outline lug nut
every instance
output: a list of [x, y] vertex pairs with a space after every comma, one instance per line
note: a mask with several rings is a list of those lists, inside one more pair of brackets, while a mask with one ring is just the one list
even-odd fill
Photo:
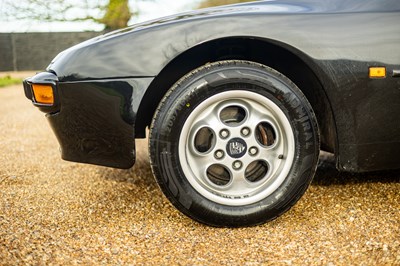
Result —
[[251, 147], [249, 150], [250, 155], [254, 156], [255, 155], [258, 153], [258, 149], [255, 147]]
[[237, 161], [233, 162], [233, 167], [235, 170], [239, 170], [242, 166], [242, 162], [240, 161]]
[[217, 150], [214, 155], [216, 159], [222, 159], [224, 156], [224, 152], [221, 150]]
[[220, 131], [220, 136], [224, 139], [226, 139], [229, 135], [229, 131], [225, 129], [224, 129]]
[[241, 134], [244, 136], [248, 136], [250, 133], [250, 129], [248, 127], [244, 127], [243, 129], [242, 127]]

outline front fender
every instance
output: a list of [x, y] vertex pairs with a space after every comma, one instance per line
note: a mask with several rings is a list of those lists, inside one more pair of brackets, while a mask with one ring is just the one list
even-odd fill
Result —
[[[391, 11], [390, 6], [399, 7], [393, 0], [384, 0], [381, 7], [377, 7], [375, 1], [338, 1], [333, 5], [304, 0], [296, 1], [292, 0], [283, 3], [276, 1], [257, 2], [247, 4], [195, 11], [145, 23], [139, 24], [129, 28], [98, 37], [66, 50], [53, 60], [48, 69], [56, 73], [61, 81], [69, 81], [127, 77], [154, 77], [170, 62], [180, 54], [200, 44], [208, 41], [236, 36], [274, 40], [292, 46], [318, 61], [343, 59], [358, 60], [366, 55], [370, 59], [378, 58], [385, 62], [393, 63], [393, 55], [386, 49], [376, 49], [371, 51], [363, 44], [374, 37], [370, 32], [380, 32], [379, 25], [374, 21], [380, 21], [385, 13], [385, 24], [392, 28], [398, 23], [397, 13]], [[368, 14], [369, 9], [374, 10], [375, 14]]]

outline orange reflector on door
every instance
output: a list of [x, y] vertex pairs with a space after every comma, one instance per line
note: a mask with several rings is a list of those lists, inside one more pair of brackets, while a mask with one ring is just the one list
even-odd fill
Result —
[[46, 104], [54, 104], [54, 99], [53, 90], [51, 85], [35, 84], [33, 84], [32, 87], [34, 95], [35, 100], [37, 103]]
[[385, 78], [386, 76], [386, 68], [384, 67], [370, 67], [369, 70], [369, 77], [372, 78]]

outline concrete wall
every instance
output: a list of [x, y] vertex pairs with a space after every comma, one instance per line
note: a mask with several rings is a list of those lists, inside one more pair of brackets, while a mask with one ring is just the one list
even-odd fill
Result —
[[0, 33], [0, 71], [11, 71], [34, 70], [44, 70], [55, 56], [60, 52], [78, 43], [102, 34], [101, 32], [79, 32], [57, 33], [51, 32], [53, 33]]

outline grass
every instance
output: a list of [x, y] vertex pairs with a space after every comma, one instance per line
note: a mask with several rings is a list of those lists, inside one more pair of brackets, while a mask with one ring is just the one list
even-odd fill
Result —
[[7, 75], [3, 77], [0, 77], [0, 88], [8, 86], [17, 84], [21, 84], [22, 83], [22, 79], [20, 78], [14, 78], [9, 75]]

